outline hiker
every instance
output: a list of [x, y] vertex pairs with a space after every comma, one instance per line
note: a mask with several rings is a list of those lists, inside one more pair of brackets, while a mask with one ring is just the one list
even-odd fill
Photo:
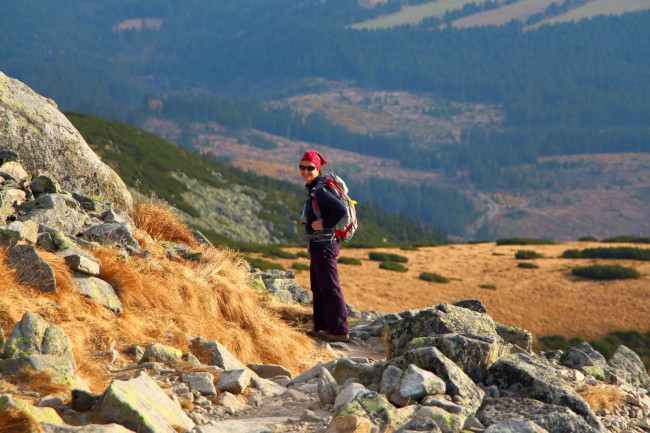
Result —
[[311, 336], [331, 342], [349, 342], [349, 329], [346, 303], [340, 286], [337, 261], [340, 250], [339, 242], [332, 228], [346, 215], [346, 209], [341, 201], [330, 191], [322, 174], [321, 167], [327, 163], [319, 152], [311, 150], [305, 152], [301, 159], [299, 166], [300, 177], [306, 182], [307, 196], [301, 222], [305, 224], [308, 241], [308, 250], [310, 258], [310, 280], [313, 297], [313, 329], [307, 332]]

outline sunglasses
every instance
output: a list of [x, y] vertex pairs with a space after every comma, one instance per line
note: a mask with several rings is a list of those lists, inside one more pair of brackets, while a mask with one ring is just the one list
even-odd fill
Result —
[[299, 170], [306, 170], [310, 172], [315, 170], [317, 169], [316, 166], [309, 166], [299, 165]]

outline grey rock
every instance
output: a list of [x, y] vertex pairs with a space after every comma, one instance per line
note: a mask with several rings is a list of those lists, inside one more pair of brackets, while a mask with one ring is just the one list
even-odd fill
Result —
[[234, 395], [228, 392], [223, 392], [218, 395], [218, 403], [226, 409], [229, 413], [233, 414], [239, 412], [246, 409], [247, 405], [243, 403]]
[[319, 376], [321, 367], [325, 368], [331, 371], [336, 363], [336, 361], [330, 361], [326, 363], [318, 363], [309, 369], [305, 371], [296, 377], [292, 381], [292, 385], [297, 386], [306, 382]]
[[23, 244], [18, 244], [8, 250], [7, 263], [18, 271], [18, 279], [21, 283], [33, 286], [39, 290], [45, 292], [56, 292], [56, 281], [54, 272], [50, 265], [42, 259], [33, 245]]
[[132, 198], [124, 183], [115, 172], [100, 160], [65, 116], [57, 108], [54, 102], [39, 95], [19, 81], [9, 77], [0, 72], [0, 86], [2, 93], [0, 100], [0, 148], [20, 152], [22, 164], [28, 173], [35, 174], [41, 171], [48, 171], [57, 178], [65, 190], [94, 196], [99, 195], [121, 207], [128, 208], [132, 206]]
[[16, 161], [10, 161], [6, 162], [0, 166], [0, 176], [6, 179], [10, 179], [14, 180], [19, 183], [23, 182], [29, 179], [29, 175], [20, 162]]
[[248, 368], [232, 354], [226, 347], [215, 341], [206, 339], [201, 336], [191, 340], [191, 349], [202, 363], [210, 365], [215, 365], [225, 370], [230, 370], [244, 369]]
[[429, 406], [427, 407], [422, 407], [415, 413], [415, 419], [433, 420], [442, 433], [458, 433], [462, 430], [467, 416], [460, 414], [452, 414], [438, 407]]
[[202, 395], [208, 395], [212, 396], [217, 394], [216, 388], [214, 384], [214, 377], [211, 373], [207, 372], [190, 372], [181, 374], [181, 380], [189, 386], [190, 390], [199, 392]]
[[485, 431], [485, 433], [549, 433], [549, 432], [532, 421], [521, 419], [511, 419], [509, 420], [501, 421], [488, 427]]
[[106, 223], [90, 228], [83, 233], [83, 237], [87, 240], [97, 242], [103, 245], [108, 245], [118, 247], [130, 247], [138, 251], [140, 250], [140, 246], [136, 239], [133, 236], [131, 230], [127, 224], [113, 222], [109, 223]]
[[[262, 280], [268, 292], [275, 297], [282, 297], [284, 292], [288, 292], [291, 298], [289, 302], [305, 305], [311, 305], [312, 301], [311, 294], [300, 287], [296, 280], [293, 271], [269, 270], [261, 273]], [[285, 301], [288, 299], [283, 299], [281, 300]]]
[[42, 194], [33, 201], [25, 203], [22, 207], [27, 207], [27, 211], [20, 218], [20, 220], [32, 220], [45, 227], [62, 231], [63, 232], [75, 236], [83, 231], [87, 218], [85, 214], [80, 208], [78, 204], [71, 196], [64, 194]]
[[248, 368], [249, 368], [253, 371], [259, 376], [263, 378], [270, 379], [277, 376], [287, 376], [290, 378], [292, 377], [292, 373], [284, 367], [278, 365], [272, 364], [248, 364]]
[[435, 396], [431, 395], [423, 398], [421, 404], [424, 406], [432, 406], [437, 407], [443, 409], [448, 412], [454, 414], [462, 414], [464, 409], [460, 406], [449, 401], [442, 397], [447, 397], [445, 396]]
[[404, 372], [400, 386], [399, 391], [402, 397], [415, 401], [418, 401], [427, 395], [442, 394], [446, 391], [446, 386], [444, 381], [432, 373], [410, 364]]
[[625, 346], [620, 345], [607, 363], [615, 375], [623, 379], [632, 386], [650, 388], [650, 379], [643, 363], [640, 358], [636, 353]]
[[411, 350], [417, 348], [430, 346], [435, 347], [441, 351], [445, 356], [455, 362], [474, 382], [478, 383], [483, 380], [489, 368], [496, 360], [510, 353], [508, 347], [499, 336], [484, 336], [469, 334], [450, 333], [431, 337], [423, 337], [417, 338], [409, 343], [407, 349]]
[[80, 412], [84, 412], [92, 410], [96, 405], [101, 397], [101, 394], [93, 393], [85, 390], [79, 389], [73, 389], [71, 393], [71, 408], [76, 411]]
[[496, 330], [498, 335], [507, 343], [514, 345], [527, 352], [531, 352], [533, 344], [533, 336], [531, 332], [525, 329], [504, 325], [505, 324], [496, 323]]
[[415, 349], [407, 352], [403, 355], [390, 361], [388, 365], [394, 365], [404, 370], [409, 364], [413, 364], [423, 369], [430, 371], [443, 380], [446, 386], [446, 393], [454, 398], [454, 402], [464, 407], [467, 415], [473, 415], [481, 404], [484, 396], [484, 391], [473, 382], [460, 368], [437, 349], [434, 347], [424, 347], [426, 348]]
[[347, 405], [351, 403], [355, 398], [357, 394], [362, 393], [368, 393], [369, 391], [366, 387], [361, 384], [357, 383], [351, 383], [351, 384], [342, 389], [337, 396], [334, 403], [334, 409], [335, 411], [342, 407]]
[[[542, 428], [541, 432], [546, 431], [556, 433], [592, 433], [605, 430], [599, 430], [592, 427], [581, 417], [565, 406], [547, 404], [536, 400], [524, 398], [504, 398], [496, 399], [488, 398], [477, 415], [480, 421], [489, 428], [493, 425], [506, 421], [519, 420], [528, 420]], [[531, 431], [538, 433], [535, 429]]]
[[5, 222], [10, 217], [14, 216], [16, 213], [16, 206], [22, 204], [26, 199], [26, 195], [24, 191], [18, 188], [14, 188], [6, 186], [0, 189], [0, 222]]
[[602, 431], [604, 428], [585, 400], [574, 391], [570, 384], [561, 378], [560, 370], [552, 365], [544, 357], [524, 354], [511, 354], [500, 359], [492, 365], [485, 382], [488, 385], [497, 385], [500, 390], [512, 392], [519, 396], [538, 400], [545, 403], [565, 406], [584, 418], [589, 425], [597, 431]]
[[59, 383], [72, 387], [77, 386], [76, 375], [76, 366], [73, 359], [67, 356], [55, 355], [45, 355], [35, 354], [33, 355], [25, 355], [6, 359], [0, 361], [0, 372], [10, 375], [15, 375], [25, 370], [44, 371], [53, 374], [53, 381]]
[[318, 380], [318, 392], [319, 400], [322, 406], [333, 405], [337, 396], [338, 386], [336, 381], [329, 371], [325, 368], [321, 368]]
[[337, 383], [342, 384], [346, 382], [350, 378], [355, 378], [363, 384], [368, 386], [375, 382], [378, 384], [381, 376], [381, 366], [368, 364], [356, 363], [346, 358], [340, 358], [336, 363], [332, 370], [332, 374]]
[[73, 281], [76, 291], [80, 294], [96, 301], [107, 308], [119, 314], [123, 312], [123, 306], [117, 294], [112, 286], [104, 280], [77, 272], [73, 274]]
[[70, 358], [74, 366], [74, 359], [71, 342], [67, 336], [60, 328], [49, 324], [38, 316], [32, 313], [26, 312], [20, 322], [16, 323], [9, 338], [6, 343], [4, 352], [5, 358], [9, 358], [33, 355], [49, 355], [62, 356]]
[[391, 359], [404, 353], [408, 348], [409, 343], [416, 338], [434, 336], [440, 334], [461, 333], [492, 337], [498, 337], [494, 320], [488, 315], [449, 304], [441, 304], [436, 306], [417, 311], [410, 317], [406, 317], [385, 326], [382, 338], [387, 359]]
[[607, 363], [606, 359], [586, 342], [583, 342], [574, 347], [567, 348], [560, 358], [559, 363], [565, 366], [582, 372], [583, 374], [591, 376], [599, 380], [605, 380], [606, 377]]
[[30, 188], [34, 194], [41, 194], [45, 193], [50, 194], [54, 194], [58, 193], [62, 191], [61, 186], [53, 175], [47, 172], [42, 171], [38, 172], [30, 184]]
[[459, 301], [453, 303], [454, 306], [465, 308], [476, 312], [481, 313], [487, 314], [487, 309], [482, 302], [478, 299], [467, 299]]
[[225, 370], [220, 375], [217, 384], [218, 389], [223, 392], [229, 392], [235, 394], [241, 394], [247, 389], [251, 381], [251, 375], [248, 369], [238, 369], [236, 370]]
[[[49, 423], [63, 425], [63, 421], [54, 409], [47, 407], [37, 407], [32, 405], [25, 401], [18, 402], [14, 400], [11, 394], [0, 394], [0, 420], [4, 421], [3, 412], [9, 408], [16, 410], [23, 414], [25, 418], [33, 420], [40, 423]], [[19, 428], [24, 426], [14, 424], [17, 430], [13, 431], [25, 431]], [[3, 423], [3, 427], [7, 426], [10, 430], [11, 427]], [[7, 429], [3, 429], [4, 433]]]
[[163, 345], [158, 343], [154, 343], [147, 346], [139, 362], [141, 364], [145, 362], [175, 363], [180, 362], [182, 355], [182, 351], [174, 347]]
[[100, 276], [101, 262], [89, 253], [82, 253], [81, 250], [70, 248], [58, 253], [58, 255], [63, 257], [66, 263], [70, 268], [71, 270], [91, 276]]
[[399, 368], [393, 365], [389, 365], [384, 369], [379, 387], [379, 392], [382, 394], [386, 394], [392, 390], [399, 390], [399, 389], [404, 372]]
[[13, 221], [2, 227], [0, 227], [0, 244], [9, 247], [13, 247], [21, 241], [24, 241], [31, 244], [36, 244], [38, 239], [38, 232], [39, 226], [37, 222], [26, 220], [28, 221]]
[[97, 415], [108, 422], [118, 423], [129, 429], [143, 433], [177, 433], [176, 428], [180, 427], [187, 430], [193, 428], [194, 424], [178, 405], [144, 372], [140, 372], [134, 378], [127, 381], [114, 380], [105, 392], [99, 404]]
[[[274, 397], [279, 396], [283, 394], [287, 391], [287, 388], [279, 383], [253, 375], [251, 378], [251, 386], [257, 389], [265, 396], [270, 397]], [[287, 383], [291, 381], [288, 379]]]

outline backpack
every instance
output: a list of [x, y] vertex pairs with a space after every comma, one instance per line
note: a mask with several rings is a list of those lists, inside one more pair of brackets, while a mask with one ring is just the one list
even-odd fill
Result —
[[312, 205], [315, 213], [319, 218], [321, 215], [317, 206], [316, 201], [313, 195], [317, 188], [328, 187], [331, 193], [342, 202], [347, 212], [338, 223], [332, 228], [337, 239], [341, 241], [348, 242], [351, 240], [358, 226], [355, 206], [357, 202], [349, 198], [347, 185], [340, 177], [331, 171], [330, 174], [325, 176], [326, 183], [316, 187], [312, 195]]

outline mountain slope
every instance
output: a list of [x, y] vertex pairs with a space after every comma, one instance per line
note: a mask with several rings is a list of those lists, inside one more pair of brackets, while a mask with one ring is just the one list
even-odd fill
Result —
[[[153, 193], [177, 207], [185, 220], [203, 232], [215, 242], [272, 244], [285, 243], [302, 243], [302, 228], [296, 224], [302, 208], [302, 188], [298, 185], [248, 173], [199, 155], [189, 153], [151, 134], [134, 127], [114, 121], [77, 113], [66, 113], [68, 118], [100, 157], [117, 172], [129, 187], [146, 196]], [[444, 235], [437, 231], [425, 228], [403, 217], [392, 216], [366, 206], [360, 206], [359, 213], [362, 225], [352, 243], [378, 242], [384, 239], [388, 242], [444, 242]]]

